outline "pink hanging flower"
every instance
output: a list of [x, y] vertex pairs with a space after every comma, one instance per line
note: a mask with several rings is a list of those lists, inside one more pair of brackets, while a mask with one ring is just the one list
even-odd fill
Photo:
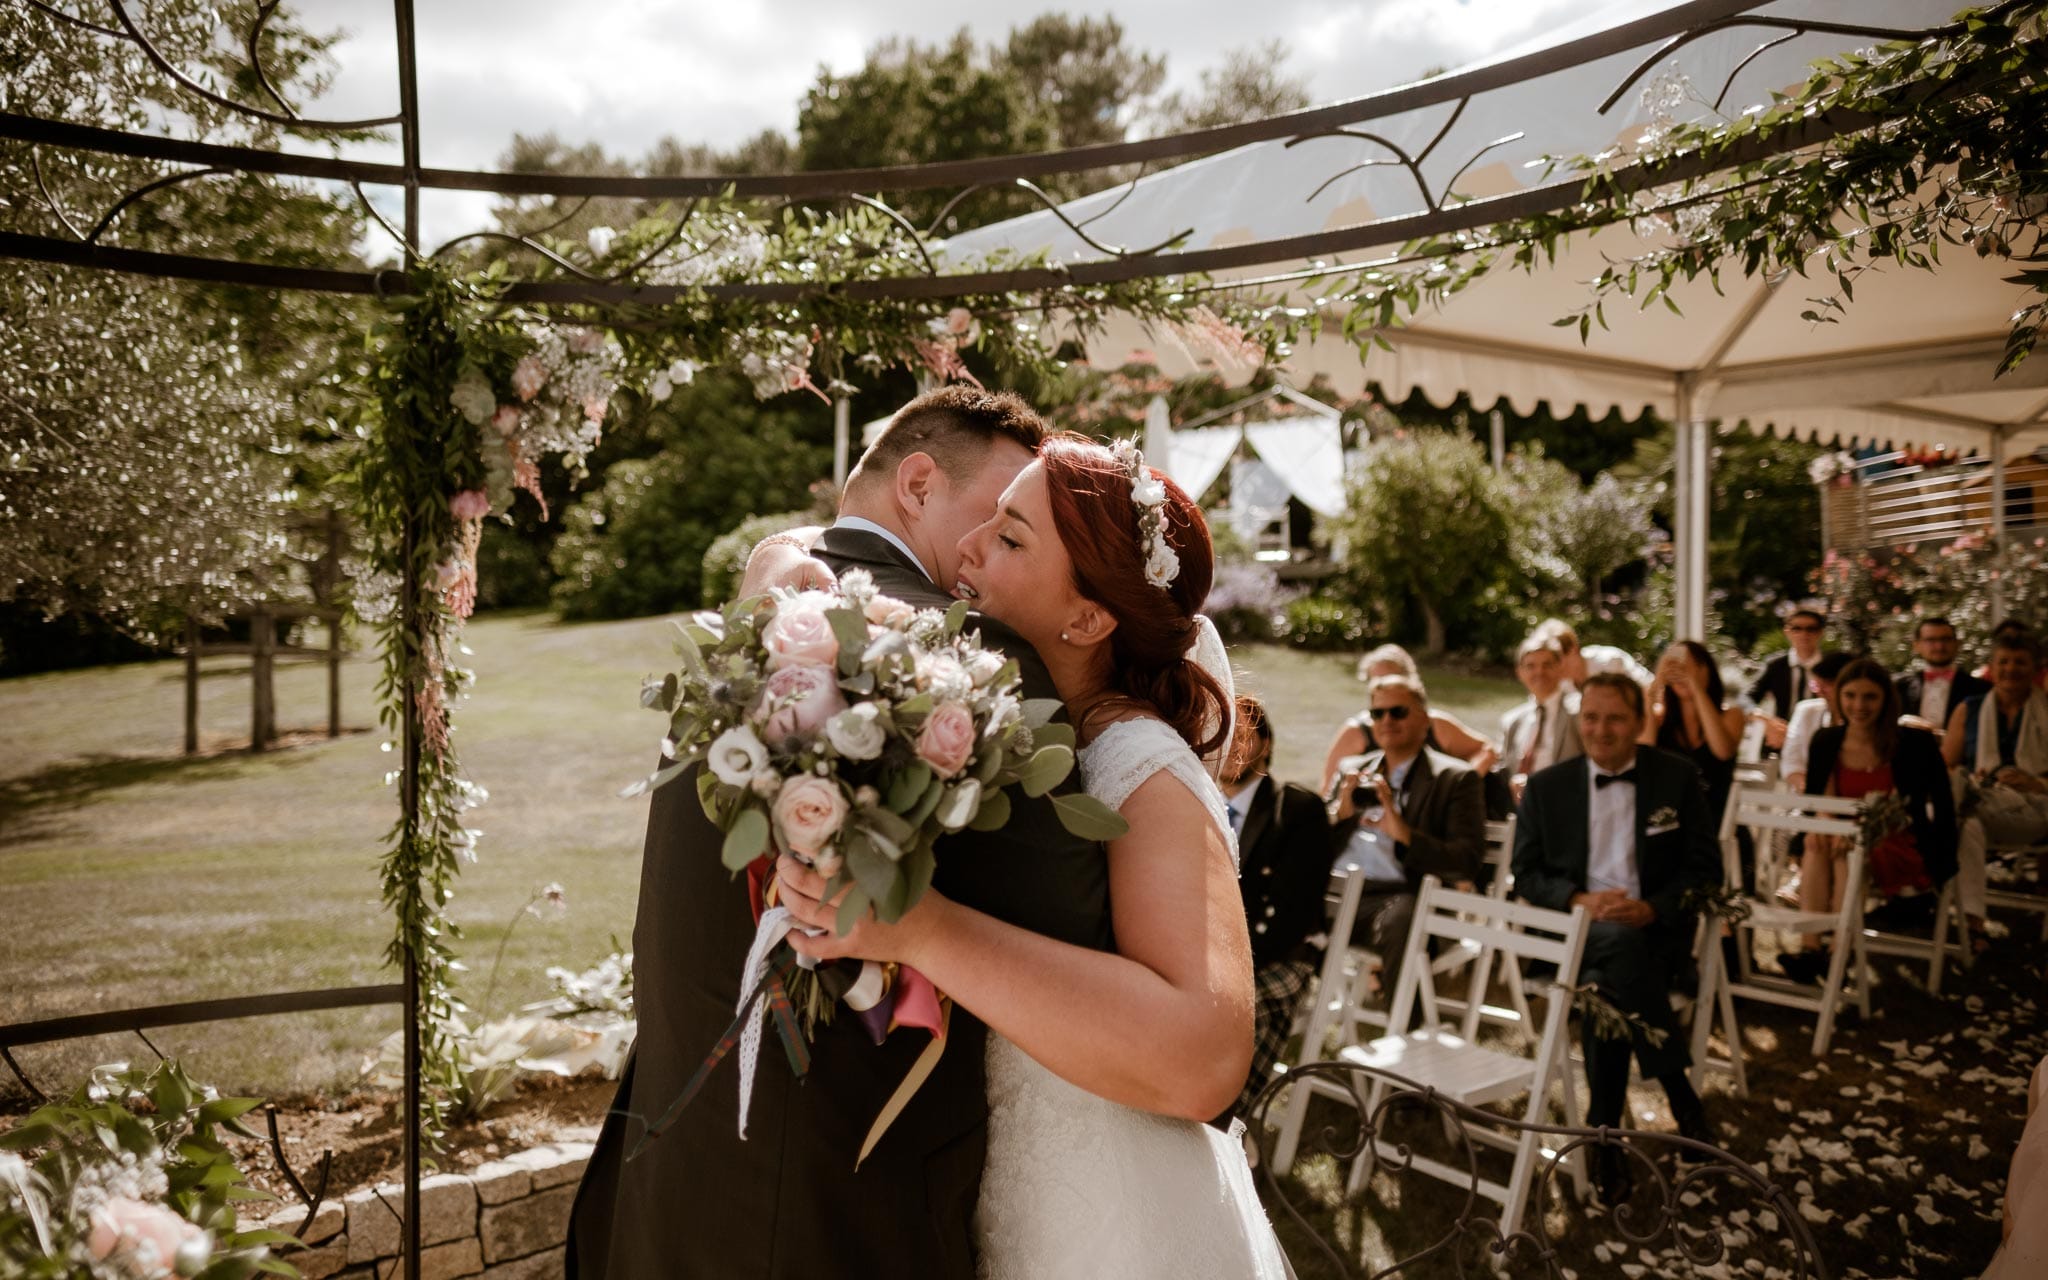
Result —
[[499, 406], [490, 420], [490, 425], [500, 436], [509, 438], [519, 429], [523, 420], [523, 413], [515, 406], [507, 404]]
[[479, 520], [490, 513], [490, 502], [488, 494], [482, 489], [458, 491], [450, 500], [450, 515], [457, 521]]
[[940, 381], [964, 381], [979, 389], [984, 388], [963, 362], [956, 348], [944, 343], [919, 339], [913, 341], [913, 348], [927, 370]]
[[517, 441], [507, 442], [512, 455], [514, 487], [532, 495], [539, 504], [543, 521], [548, 518], [548, 507], [540, 486], [540, 478], [537, 463], [527, 457], [519, 447]]
[[512, 382], [515, 390], [522, 400], [531, 401], [546, 383], [549, 371], [536, 354], [528, 354], [520, 359], [512, 372]]

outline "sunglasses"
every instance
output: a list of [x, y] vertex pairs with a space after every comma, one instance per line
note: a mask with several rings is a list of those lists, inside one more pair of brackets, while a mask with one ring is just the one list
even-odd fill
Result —
[[1388, 707], [1375, 707], [1369, 709], [1369, 716], [1375, 723], [1385, 718], [1390, 718], [1396, 722], [1405, 721], [1410, 713], [1410, 708], [1404, 704]]

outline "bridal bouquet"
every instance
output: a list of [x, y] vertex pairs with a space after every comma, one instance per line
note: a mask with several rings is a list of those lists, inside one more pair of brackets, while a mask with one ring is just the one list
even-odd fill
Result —
[[[1018, 667], [962, 630], [968, 606], [921, 610], [877, 592], [870, 575], [855, 568], [831, 591], [778, 592], [695, 614], [677, 628], [681, 669], [646, 682], [642, 703], [670, 716], [662, 751], [671, 762], [628, 792], [663, 785], [695, 764], [700, 802], [724, 833], [722, 861], [737, 874], [776, 850], [791, 853], [829, 876], [833, 893], [846, 889], [837, 924], [843, 933], [868, 910], [891, 923], [916, 904], [932, 880], [939, 837], [968, 828], [993, 831], [1009, 819], [1012, 784], [1033, 798], [1053, 791], [1075, 765], [1073, 730], [1054, 721], [1057, 699], [1021, 700]], [[1115, 838], [1124, 823], [1101, 803], [1077, 791], [1051, 798], [1066, 829], [1090, 839]], [[789, 994], [809, 1018], [830, 1014], [831, 1002], [793, 973]]]

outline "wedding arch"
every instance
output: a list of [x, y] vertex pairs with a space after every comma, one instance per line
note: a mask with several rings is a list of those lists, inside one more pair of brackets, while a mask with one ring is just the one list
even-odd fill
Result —
[[[19, 1044], [161, 1025], [371, 1003], [404, 1007], [406, 1272], [419, 1274], [419, 1170], [449, 1078], [451, 931], [444, 909], [473, 835], [464, 818], [480, 797], [459, 774], [447, 730], [468, 680], [455, 638], [474, 601], [479, 522], [537, 484], [540, 459], [559, 456], [573, 471], [595, 443], [611, 395], [623, 385], [657, 396], [710, 364], [743, 373], [762, 397], [802, 391], [836, 402], [843, 465], [851, 381], [895, 361], [943, 378], [965, 376], [964, 347], [1013, 365], [1045, 366], [1119, 316], [1153, 323], [1214, 365], [1279, 358], [1329, 328], [1357, 347], [1386, 342], [1403, 321], [1501, 265], [1530, 265], [1577, 231], [1702, 204], [1716, 175], [1742, 175], [1732, 200], [1832, 142], [1868, 137], [1994, 77], [2033, 74], [2039, 42], [2002, 38], [2038, 17], [2041, 4], [1997, 5], [1991, 33], [1975, 19], [1930, 30], [1868, 28], [1869, 39], [1900, 37], [1916, 55], [1840, 68], [1808, 99], [1720, 131], [1679, 132], [1642, 156], [1559, 162], [1562, 177], [1504, 195], [1472, 195], [1458, 181], [1499, 141], [1481, 140], [1444, 179], [1423, 168], [1448, 126], [1418, 155], [1391, 147], [1426, 197], [1416, 213], [1335, 224], [1321, 231], [1190, 249], [1180, 233], [1135, 246], [1107, 243], [1091, 218], [1064, 213], [1033, 179], [1137, 169], [1268, 142], [1376, 137], [1374, 123], [1433, 106], [1456, 118], [1484, 93], [1650, 47], [1655, 62], [1709, 33], [1760, 27], [1768, 43], [1827, 24], [1747, 16], [1755, 0], [1687, 0], [1531, 53], [1365, 97], [1239, 125], [1052, 152], [889, 168], [720, 178], [491, 173], [423, 165], [414, 0], [394, 0], [398, 109], [359, 121], [309, 118], [271, 86], [261, 48], [278, 0], [263, 0], [242, 32], [250, 73], [233, 96], [191, 77], [159, 49], [129, 0], [69, 4], [14, 0], [19, 16], [130, 44], [185, 94], [305, 140], [396, 130], [398, 163], [211, 142], [0, 110], [0, 139], [29, 149], [37, 185], [29, 223], [0, 229], [0, 258], [182, 280], [371, 297], [385, 304], [361, 406], [361, 518], [384, 589], [357, 603], [382, 642], [381, 720], [396, 741], [398, 807], [382, 869], [398, 983], [102, 1012], [0, 1028], [0, 1054]], [[402, 264], [378, 271], [122, 241], [119, 217], [165, 188], [223, 176], [344, 183], [402, 249]], [[656, 202], [635, 225], [598, 244], [483, 231], [432, 248], [421, 243], [420, 195], [427, 190]], [[965, 262], [936, 234], [951, 214], [994, 190], [1029, 196], [1093, 252], [1082, 262], [998, 249]], [[87, 225], [44, 175], [41, 153], [122, 158], [157, 167]], [[1843, 192], [1825, 207], [1789, 206], [1745, 270], [1796, 260], [1804, 236], [1831, 235]], [[1724, 225], [1650, 273], [1667, 281], [1716, 271], [1732, 235]], [[929, 227], [916, 226], [882, 197], [908, 191], [953, 193]], [[455, 251], [485, 237], [515, 251], [476, 271]], [[389, 220], [364, 192], [370, 185], [403, 193], [403, 216]], [[1923, 243], [1906, 235], [1879, 246], [1904, 260]], [[1894, 178], [1915, 161], [1895, 156], [1871, 180]], [[2039, 314], [2012, 322], [2029, 347]]]

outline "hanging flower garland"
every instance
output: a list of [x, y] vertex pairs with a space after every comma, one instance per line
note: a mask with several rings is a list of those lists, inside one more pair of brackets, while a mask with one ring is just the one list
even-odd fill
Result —
[[852, 376], [898, 364], [947, 380], [976, 381], [963, 356], [973, 349], [1002, 369], [1055, 367], [1062, 343], [1083, 338], [1118, 310], [1164, 325], [1190, 344], [1248, 359], [1284, 354], [1301, 313], [1256, 308], [1203, 292], [1201, 282], [1172, 278], [943, 299], [852, 299], [836, 289], [807, 292], [796, 303], [705, 292], [718, 283], [880, 279], [923, 272], [923, 253], [893, 223], [863, 208], [836, 218], [790, 210], [777, 223], [717, 204], [682, 223], [653, 216], [627, 230], [548, 247], [551, 260], [595, 274], [626, 264], [637, 282], [687, 286], [683, 299], [667, 306], [574, 304], [520, 309], [504, 305], [505, 264], [464, 275], [455, 264], [426, 262], [407, 273], [377, 331], [361, 424], [360, 517], [370, 544], [370, 576], [357, 590], [356, 614], [380, 633], [380, 719], [401, 759], [386, 781], [397, 784], [416, 769], [416, 804], [402, 805], [382, 863], [384, 903], [397, 921], [386, 959], [414, 965], [419, 984], [424, 1132], [437, 1142], [462, 1082], [457, 1064], [466, 1009], [454, 991], [456, 925], [446, 912], [462, 862], [475, 860], [479, 832], [467, 817], [488, 795], [462, 775], [453, 742], [453, 715], [474, 677], [458, 660], [460, 630], [477, 602], [477, 555], [484, 518], [507, 513], [523, 491], [545, 508], [539, 468], [552, 457], [580, 480], [615, 392], [628, 385], [661, 402], [713, 365], [742, 374], [762, 400], [797, 391], [826, 399], [853, 392]]

